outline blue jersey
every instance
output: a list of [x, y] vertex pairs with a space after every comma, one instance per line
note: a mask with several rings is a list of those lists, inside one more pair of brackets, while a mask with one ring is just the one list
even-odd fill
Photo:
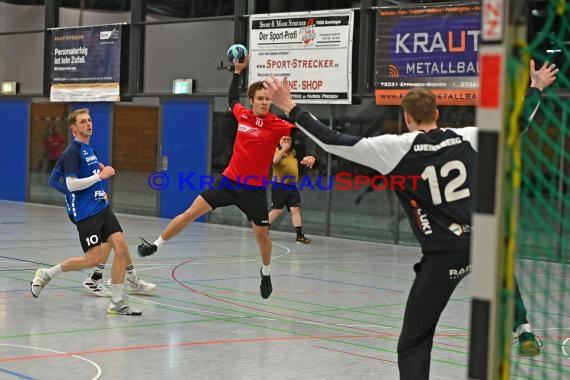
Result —
[[[61, 157], [63, 172], [64, 177], [87, 178], [99, 172], [99, 162], [93, 150], [89, 145], [73, 140], [64, 152]], [[101, 181], [100, 181], [85, 189], [73, 192], [71, 193], [71, 210], [76, 223], [99, 213], [109, 205], [105, 198], [105, 192]]]
[[[63, 172], [63, 165], [61, 156], [57, 161], [55, 166], [50, 175], [48, 182], [54, 189], [64, 194], [65, 198], [68, 215], [73, 218], [72, 206], [74, 197], [72, 193], [67, 189]], [[61, 182], [63, 178], [63, 183]]]

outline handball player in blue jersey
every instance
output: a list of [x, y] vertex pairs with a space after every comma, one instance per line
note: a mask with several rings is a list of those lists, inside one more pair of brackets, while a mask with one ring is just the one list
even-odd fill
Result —
[[[112, 248], [109, 242], [104, 242], [101, 246], [102, 253], [101, 254], [102, 261], [97, 265], [87, 279], [82, 282], [83, 286], [94, 294], [100, 297], [111, 297], [112, 293], [105, 286], [102, 278], [104, 269]], [[63, 170], [63, 161], [58, 159], [49, 177], [48, 182], [54, 189], [64, 194], [68, 216], [72, 223], [76, 224], [73, 216], [72, 207], [72, 193], [68, 190], [66, 185], [61, 180], [65, 181]], [[129, 256], [128, 264], [126, 268], [126, 278], [132, 291], [145, 294], [154, 291], [156, 285], [140, 278], [137, 273], [132, 262], [132, 258]], [[100, 169], [104, 166], [100, 163]], [[113, 282], [110, 278], [108, 282]]]
[[37, 270], [31, 284], [32, 295], [37, 298], [43, 289], [52, 278], [63, 272], [92, 268], [101, 262], [103, 253], [101, 245], [105, 242], [109, 242], [115, 252], [112, 268], [112, 296], [107, 310], [108, 314], [133, 315], [142, 315], [141, 311], [132, 308], [126, 304], [123, 294], [124, 287], [125, 271], [130, 255], [120, 224], [109, 206], [102, 182], [115, 174], [115, 170], [110, 166], [100, 165], [98, 160], [89, 143], [93, 130], [92, 122], [88, 108], [74, 110], [68, 117], [68, 124], [75, 138], [61, 156], [62, 167], [67, 189], [71, 192], [71, 211], [78, 230], [80, 241], [85, 254], [81, 256], [70, 258], [50, 268], [41, 268]]

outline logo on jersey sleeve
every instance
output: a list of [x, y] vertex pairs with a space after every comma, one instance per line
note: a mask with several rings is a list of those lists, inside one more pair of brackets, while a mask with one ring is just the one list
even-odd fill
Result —
[[467, 224], [466, 225], [462, 225], [457, 223], [453, 223], [449, 225], [448, 229], [457, 236], [461, 236], [464, 233], [469, 233], [471, 230], [471, 226]]

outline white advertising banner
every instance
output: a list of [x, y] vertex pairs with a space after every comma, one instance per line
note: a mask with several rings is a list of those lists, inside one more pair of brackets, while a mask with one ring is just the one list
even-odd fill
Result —
[[249, 83], [266, 79], [272, 76], [279, 78], [287, 77], [291, 83], [291, 97], [298, 103], [326, 104], [330, 103], [341, 104], [350, 104], [352, 88], [352, 51], [353, 29], [353, 10], [343, 10], [252, 15], [250, 19], [249, 42], [250, 63], [249, 68]]

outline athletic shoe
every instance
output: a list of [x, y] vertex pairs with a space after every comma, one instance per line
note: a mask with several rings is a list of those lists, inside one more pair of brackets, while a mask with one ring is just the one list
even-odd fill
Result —
[[536, 356], [540, 354], [540, 348], [543, 344], [541, 340], [535, 336], [532, 332], [523, 331], [515, 340], [518, 341], [518, 352], [520, 356], [528, 357], [532, 357]]
[[113, 300], [111, 300], [108, 306], [107, 313], [113, 315], [120, 315], [139, 316], [143, 314], [140, 310], [132, 308], [128, 305], [125, 302], [123, 298], [122, 300], [117, 303], [113, 302]]
[[[156, 285], [154, 284], [141, 279], [137, 276], [137, 278], [136, 279], [132, 281], [127, 278], [126, 277], [126, 282], [128, 282], [132, 290], [137, 291], [144, 293], [149, 293], [153, 291], [156, 287]], [[111, 287], [112, 287], [112, 280], [108, 278], [107, 285]]]
[[158, 249], [156, 245], [150, 243], [141, 237], [142, 242], [137, 248], [137, 252], [139, 256], [144, 257], [152, 255], [157, 252]]
[[108, 298], [112, 296], [112, 294], [103, 284], [102, 280], [94, 280], [90, 277], [87, 278], [87, 279], [83, 281], [83, 286], [99, 297], [106, 297]]
[[296, 242], [304, 244], [308, 244], [311, 243], [312, 240], [310, 238], [306, 238], [303, 234], [302, 236], [298, 236], [296, 239]]
[[132, 280], [128, 279], [126, 280], [130, 283], [130, 288], [135, 291], [144, 293], [148, 293], [153, 292], [157, 285], [153, 284], [141, 279], [137, 276]]
[[31, 292], [34, 298], [38, 298], [40, 294], [43, 289], [51, 279], [48, 275], [46, 268], [40, 268], [36, 270], [34, 279], [31, 282]]
[[271, 279], [270, 275], [264, 276], [262, 272], [262, 269], [260, 269], [261, 282], [260, 287], [260, 294], [263, 299], [268, 299], [271, 294], [273, 289], [272, 286]]

